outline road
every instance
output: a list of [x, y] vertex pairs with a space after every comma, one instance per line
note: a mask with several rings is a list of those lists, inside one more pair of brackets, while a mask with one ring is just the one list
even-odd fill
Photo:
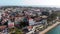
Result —
[[55, 27], [59, 24], [60, 24], [60, 22], [56, 22], [56, 23], [50, 26], [44, 30], [38, 33], [40, 34], [44, 34], [50, 30]]

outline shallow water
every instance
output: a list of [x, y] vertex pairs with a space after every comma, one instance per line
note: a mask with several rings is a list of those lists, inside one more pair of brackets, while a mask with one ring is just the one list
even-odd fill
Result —
[[51, 30], [46, 33], [47, 34], [60, 34], [60, 25], [57, 26]]

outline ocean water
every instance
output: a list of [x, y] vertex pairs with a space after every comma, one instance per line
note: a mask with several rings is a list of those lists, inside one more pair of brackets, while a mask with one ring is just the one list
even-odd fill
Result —
[[57, 26], [51, 30], [46, 33], [47, 34], [60, 34], [60, 25]]

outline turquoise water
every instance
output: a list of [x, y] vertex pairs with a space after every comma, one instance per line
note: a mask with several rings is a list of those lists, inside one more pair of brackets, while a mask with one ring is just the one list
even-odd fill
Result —
[[60, 34], [60, 25], [57, 26], [45, 34]]

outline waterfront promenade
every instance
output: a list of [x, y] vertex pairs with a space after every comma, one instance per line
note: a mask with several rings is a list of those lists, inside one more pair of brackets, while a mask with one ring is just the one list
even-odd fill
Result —
[[39, 33], [40, 34], [44, 34], [48, 32], [50, 30], [55, 27], [59, 24], [60, 24], [60, 22], [56, 22], [56, 23], [50, 26], [44, 30]]

